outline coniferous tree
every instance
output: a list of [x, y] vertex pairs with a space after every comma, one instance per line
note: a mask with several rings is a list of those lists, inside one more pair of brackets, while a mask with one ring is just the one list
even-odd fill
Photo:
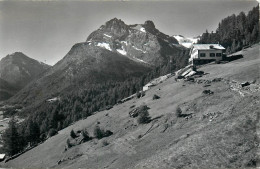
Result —
[[23, 140], [21, 136], [19, 134], [17, 128], [17, 124], [16, 120], [12, 117], [10, 121], [9, 122], [8, 127], [5, 131], [2, 136], [3, 142], [3, 146], [4, 150], [7, 154], [11, 156], [16, 154], [20, 152], [23, 148]]
[[39, 143], [40, 135], [40, 130], [38, 125], [36, 124], [38, 123], [33, 122], [31, 118], [28, 122], [25, 132], [25, 135], [26, 141], [30, 143], [30, 145], [33, 145], [37, 143], [38, 141]]

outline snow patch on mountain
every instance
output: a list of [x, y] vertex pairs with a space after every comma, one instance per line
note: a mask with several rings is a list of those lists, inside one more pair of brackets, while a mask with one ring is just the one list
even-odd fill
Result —
[[121, 41], [121, 43], [125, 43], [123, 44], [128, 45], [127, 41]]
[[113, 37], [104, 33], [105, 36], [109, 38]]
[[140, 62], [146, 63], [148, 63], [143, 60], [135, 57], [134, 57], [133, 58]]
[[176, 35], [172, 36], [179, 42], [179, 44], [187, 48], [191, 48], [193, 44], [197, 43], [199, 39], [198, 37], [192, 38], [187, 38], [181, 35]]
[[141, 27], [140, 30], [142, 32], [146, 33], [146, 32], [145, 28]]
[[133, 27], [133, 29], [138, 30], [142, 32], [146, 33], [146, 31], [144, 27], [142, 27], [139, 23], [137, 26]]
[[56, 101], [60, 101], [60, 97], [53, 97], [55, 98], [47, 99], [46, 101], [51, 103]]
[[123, 55], [127, 55], [127, 53], [124, 47], [122, 45], [122, 49], [116, 49], [118, 53], [122, 54]]
[[144, 53], [148, 53], [147, 52], [134, 46], [132, 46], [134, 49], [140, 51]]
[[107, 49], [107, 50], [112, 51], [112, 49], [111, 49], [109, 44], [104, 42], [99, 42], [97, 45], [97, 46]]

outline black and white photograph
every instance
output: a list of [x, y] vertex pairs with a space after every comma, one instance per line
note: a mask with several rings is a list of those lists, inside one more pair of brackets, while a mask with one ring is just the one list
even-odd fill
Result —
[[7, 169], [51, 169], [135, 169], [184, 169], [188, 168], [201, 169], [217, 169], [260, 168], [260, 65], [259, 0], [0, 0], [0, 168]]

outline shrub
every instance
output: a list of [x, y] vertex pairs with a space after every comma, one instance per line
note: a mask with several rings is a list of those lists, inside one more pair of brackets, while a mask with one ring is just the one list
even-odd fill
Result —
[[214, 92], [210, 90], [205, 90], [201, 93], [206, 94], [210, 95], [215, 93]]
[[49, 134], [49, 137], [51, 137], [57, 134], [58, 133], [56, 129], [52, 128], [49, 130], [48, 136]]
[[137, 121], [139, 124], [143, 124], [148, 123], [151, 121], [151, 116], [150, 118], [149, 113], [147, 109], [144, 109], [144, 111], [141, 111], [138, 116]]
[[154, 95], [153, 98], [153, 100], [159, 99], [161, 98], [157, 95]]
[[94, 129], [94, 131], [93, 135], [98, 139], [100, 139], [104, 137], [105, 133], [106, 132], [97, 125]]
[[182, 111], [180, 107], [178, 105], [175, 112], [175, 113], [177, 117], [181, 117], [182, 115]]
[[82, 133], [81, 131], [84, 141], [88, 141], [91, 140], [91, 136], [90, 138], [89, 134], [86, 129], [84, 130], [82, 130]]
[[106, 130], [105, 132], [105, 136], [103, 137], [108, 137], [113, 134], [113, 132], [109, 130]]
[[104, 137], [107, 137], [113, 134], [113, 132], [109, 130], [106, 130], [106, 131], [102, 129], [97, 125], [94, 129], [94, 134], [93, 132], [94, 137], [97, 137], [95, 138], [100, 139]]
[[70, 133], [70, 135], [74, 140], [77, 136], [74, 131], [73, 128]]

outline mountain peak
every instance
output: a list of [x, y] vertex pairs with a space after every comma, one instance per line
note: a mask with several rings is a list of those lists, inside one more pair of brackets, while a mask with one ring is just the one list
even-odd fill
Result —
[[29, 57], [24, 54], [25, 53], [19, 52], [15, 52], [13, 53], [6, 56], [8, 56], [21, 57], [21, 56], [24, 57]]
[[115, 17], [116, 18], [110, 19], [112, 20], [107, 21], [105, 25], [107, 26], [116, 25], [126, 25], [122, 20]]
[[153, 22], [154, 21], [148, 20], [146, 22], [145, 20], [144, 26], [151, 28], [155, 28], [155, 26]]
[[38, 61], [27, 56], [21, 52], [17, 52], [10, 54], [0, 60], [0, 78], [6, 81], [17, 88], [17, 89], [21, 89], [31, 81], [35, 79], [38, 75], [47, 70], [50, 66], [42, 63]]

